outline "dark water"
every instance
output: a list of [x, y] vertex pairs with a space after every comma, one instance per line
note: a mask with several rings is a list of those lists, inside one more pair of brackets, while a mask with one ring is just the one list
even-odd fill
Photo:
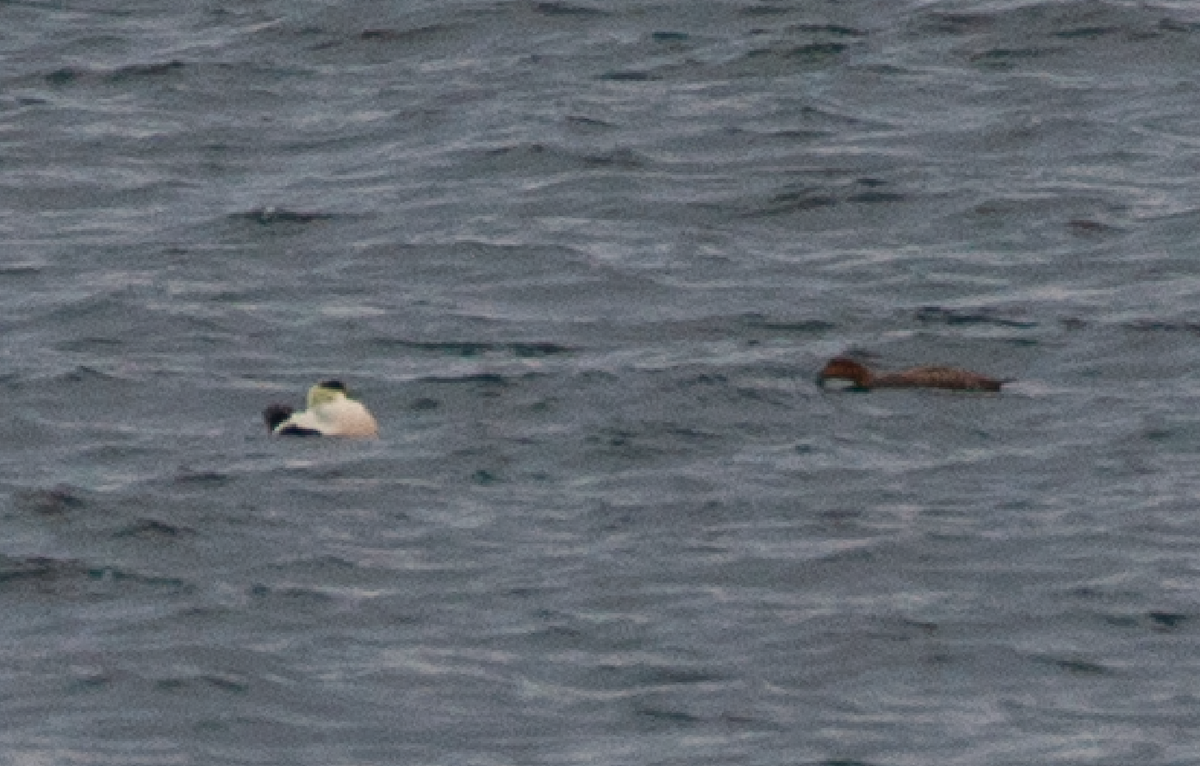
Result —
[[[11, 2], [0, 5], [0, 360], [0, 435], [0, 764], [56, 764], [745, 764], [850, 766], [1198, 763], [1200, 757], [1198, 436], [1200, 149], [1200, 8], [1190, 2], [716, 2]], [[823, 359], [849, 351], [888, 367], [949, 362], [1015, 380], [1000, 396], [902, 392], [823, 394], [811, 382]], [[384, 434], [377, 442], [267, 439], [258, 412], [336, 374], [374, 410]]]

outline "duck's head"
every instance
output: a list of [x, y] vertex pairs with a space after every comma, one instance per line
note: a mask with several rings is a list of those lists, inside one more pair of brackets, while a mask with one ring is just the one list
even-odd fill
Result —
[[334, 402], [346, 397], [346, 388], [340, 380], [327, 380], [321, 382], [309, 389], [306, 400], [308, 410], [320, 405]]
[[872, 375], [868, 368], [856, 361], [847, 357], [835, 357], [827, 363], [818, 376], [817, 385], [823, 388], [838, 386], [858, 391], [870, 390]]

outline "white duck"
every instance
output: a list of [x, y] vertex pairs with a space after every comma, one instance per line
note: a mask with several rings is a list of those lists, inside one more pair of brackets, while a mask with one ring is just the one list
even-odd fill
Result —
[[376, 437], [378, 433], [377, 422], [363, 404], [348, 397], [343, 383], [337, 380], [325, 380], [310, 388], [307, 394], [305, 411], [297, 413], [289, 405], [273, 404], [265, 409], [263, 415], [268, 428], [273, 435], [288, 436], [315, 436]]

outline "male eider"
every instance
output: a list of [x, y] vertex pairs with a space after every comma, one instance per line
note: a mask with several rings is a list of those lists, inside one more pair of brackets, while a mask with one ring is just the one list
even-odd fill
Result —
[[891, 373], [875, 374], [861, 363], [846, 357], [835, 357], [828, 362], [819, 375], [817, 382], [819, 386], [825, 387], [832, 381], [850, 384], [850, 390], [867, 391], [876, 388], [931, 388], [970, 391], [981, 391], [994, 392], [999, 391], [1004, 381], [990, 378], [970, 371], [955, 368], [935, 366], [911, 368]]
[[326, 380], [308, 390], [305, 411], [297, 413], [288, 405], [274, 404], [267, 406], [262, 415], [271, 434], [283, 436], [317, 436], [374, 437], [378, 435], [377, 423], [365, 406], [347, 397], [345, 386], [338, 380]]

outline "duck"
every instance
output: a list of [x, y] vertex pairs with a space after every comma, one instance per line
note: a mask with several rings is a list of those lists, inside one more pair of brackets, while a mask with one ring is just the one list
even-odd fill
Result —
[[348, 396], [345, 385], [340, 380], [325, 380], [311, 387], [307, 393], [305, 412], [295, 412], [292, 407], [282, 404], [272, 404], [264, 409], [263, 418], [271, 435], [291, 436], [378, 437], [378, 427], [374, 418], [364, 405]]
[[877, 388], [930, 388], [969, 391], [998, 392], [1005, 381], [991, 378], [968, 370], [942, 366], [921, 366], [890, 373], [876, 374], [864, 365], [848, 357], [838, 356], [829, 360], [818, 376], [817, 384], [824, 389], [832, 380], [850, 384], [849, 390], [866, 391]]

